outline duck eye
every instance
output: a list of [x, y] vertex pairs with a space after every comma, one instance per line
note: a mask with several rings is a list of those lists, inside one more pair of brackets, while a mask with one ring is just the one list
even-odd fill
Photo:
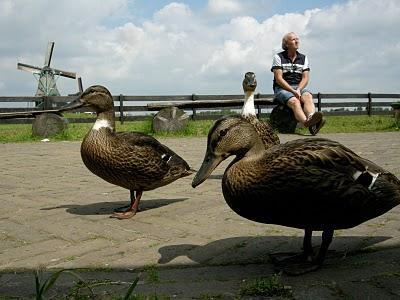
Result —
[[223, 129], [225, 130], [221, 130], [219, 134], [221, 137], [226, 135], [226, 134], [228, 130], [229, 129]]

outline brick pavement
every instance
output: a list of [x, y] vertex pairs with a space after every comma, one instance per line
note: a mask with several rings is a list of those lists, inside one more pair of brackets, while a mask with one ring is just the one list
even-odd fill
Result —
[[[268, 276], [274, 273], [272, 266], [268, 261], [268, 253], [275, 251], [296, 251], [300, 249], [303, 231], [274, 225], [259, 224], [242, 218], [231, 211], [225, 203], [221, 193], [220, 178], [228, 162], [224, 162], [207, 182], [194, 189], [190, 185], [192, 176], [181, 179], [169, 185], [143, 194], [140, 213], [130, 220], [119, 220], [108, 218], [114, 208], [126, 204], [129, 198], [128, 191], [105, 182], [88, 171], [80, 159], [79, 142], [0, 144], [0, 297], [28, 297], [34, 295], [34, 283], [32, 271], [39, 267], [48, 269], [69, 268], [91, 268], [82, 273], [85, 278], [106, 278], [119, 281], [129, 281], [141, 270], [153, 269], [158, 274], [159, 280], [148, 280], [144, 274], [137, 288], [138, 292], [170, 296], [175, 299], [232, 299], [237, 296], [240, 284], [256, 277]], [[340, 255], [328, 260], [322, 270], [299, 277], [282, 277], [283, 282], [292, 287], [296, 299], [339, 299], [346, 297], [353, 299], [395, 299], [400, 297], [400, 206], [382, 216], [369, 221], [355, 228], [336, 232], [331, 248], [337, 250]], [[339, 141], [400, 177], [400, 132], [382, 133], [332, 134], [318, 135]], [[206, 138], [160, 139], [188, 161], [193, 168], [199, 168], [206, 148]], [[71, 286], [71, 282], [65, 279], [57, 288], [64, 294]], [[301, 137], [297, 135], [279, 135], [282, 142]]]

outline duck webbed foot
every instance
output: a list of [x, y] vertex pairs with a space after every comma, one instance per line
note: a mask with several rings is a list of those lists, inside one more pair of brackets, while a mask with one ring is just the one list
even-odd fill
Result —
[[285, 273], [288, 275], [294, 276], [304, 274], [318, 269], [321, 267], [326, 255], [333, 236], [333, 230], [327, 230], [323, 231], [322, 238], [322, 242], [319, 250], [316, 256], [314, 256], [314, 252], [311, 244], [312, 230], [306, 230], [303, 242], [303, 253], [275, 253], [270, 255], [271, 260], [277, 270]]
[[[114, 213], [123, 213], [129, 210], [131, 206], [131, 204], [127, 204], [129, 205], [122, 206], [115, 209], [114, 208]], [[136, 211], [136, 212], [140, 212], [140, 208], [138, 207]]]
[[130, 208], [131, 204], [123, 206], [122, 206], [115, 209], [114, 210], [115, 213], [119, 213], [126, 212], [126, 210]]
[[114, 210], [114, 214], [110, 216], [111, 218], [124, 219], [128, 219], [132, 217], [139, 211], [138, 206], [139, 208], [139, 203], [142, 195], [142, 191], [130, 191], [131, 201], [130, 205], [123, 207], [117, 208], [119, 209]]
[[318, 264], [312, 260], [308, 260], [304, 255], [304, 253], [300, 253], [296, 254], [288, 254], [285, 259], [283, 254], [280, 254], [281, 258], [276, 260], [276, 257], [273, 257], [272, 260], [275, 270], [279, 272], [283, 272], [288, 275], [295, 276], [307, 273], [313, 271], [317, 270], [320, 266], [320, 264]]

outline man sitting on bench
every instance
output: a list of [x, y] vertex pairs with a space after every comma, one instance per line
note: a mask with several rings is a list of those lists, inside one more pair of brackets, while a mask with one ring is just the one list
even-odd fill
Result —
[[281, 104], [286, 105], [291, 108], [297, 121], [307, 127], [312, 135], [316, 135], [325, 124], [325, 120], [321, 112], [315, 112], [315, 108], [311, 92], [305, 88], [308, 83], [310, 70], [307, 56], [298, 52], [299, 44], [299, 38], [293, 31], [284, 35], [282, 42], [282, 48], [284, 51], [276, 54], [273, 59], [271, 71], [274, 75], [273, 88], [275, 96], [275, 101]]

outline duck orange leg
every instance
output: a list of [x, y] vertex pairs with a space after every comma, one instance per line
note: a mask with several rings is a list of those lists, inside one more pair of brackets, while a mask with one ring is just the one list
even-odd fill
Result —
[[127, 209], [125, 210], [113, 212], [115, 213], [109, 217], [115, 218], [122, 219], [127, 219], [132, 217], [137, 213], [139, 205], [140, 200], [142, 195], [142, 191], [135, 191], [131, 190], [130, 193], [131, 202]]

